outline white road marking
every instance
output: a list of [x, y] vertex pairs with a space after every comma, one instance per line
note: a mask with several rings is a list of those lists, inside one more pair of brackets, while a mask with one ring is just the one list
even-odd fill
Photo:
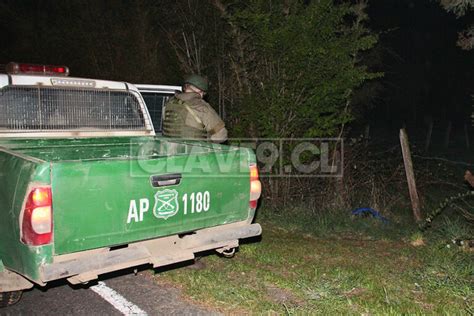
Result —
[[96, 293], [109, 303], [116, 309], [124, 315], [136, 315], [147, 316], [147, 313], [134, 304], [130, 302], [121, 295], [114, 290], [110, 288], [103, 282], [99, 280], [98, 284], [89, 288]]

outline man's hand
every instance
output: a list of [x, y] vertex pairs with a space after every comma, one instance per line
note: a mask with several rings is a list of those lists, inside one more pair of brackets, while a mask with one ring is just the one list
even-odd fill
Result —
[[228, 132], [226, 128], [224, 127], [223, 127], [216, 133], [212, 134], [210, 138], [212, 142], [217, 143], [222, 143], [226, 141], [227, 141], [228, 136]]

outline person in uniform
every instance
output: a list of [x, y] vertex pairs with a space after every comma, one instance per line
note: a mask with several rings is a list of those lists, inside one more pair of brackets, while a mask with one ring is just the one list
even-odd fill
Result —
[[169, 137], [191, 139], [206, 139], [217, 143], [221, 143], [227, 141], [227, 130], [223, 121], [215, 111], [203, 98], [208, 89], [208, 80], [202, 76], [196, 75], [190, 75], [185, 81], [182, 93], [177, 94], [167, 102], [164, 108], [163, 121], [163, 135]]

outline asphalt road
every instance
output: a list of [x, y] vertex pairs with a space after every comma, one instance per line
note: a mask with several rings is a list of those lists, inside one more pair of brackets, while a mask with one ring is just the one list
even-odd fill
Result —
[[191, 304], [183, 299], [179, 290], [175, 288], [161, 286], [154, 282], [146, 271], [137, 275], [129, 274], [102, 279], [97, 285], [86, 288], [78, 288], [74, 289], [66, 283], [57, 283], [45, 290], [35, 288], [24, 293], [21, 301], [14, 306], [0, 309], [0, 315], [111, 315], [131, 315], [135, 314], [156, 315], [215, 315], [216, 313]]

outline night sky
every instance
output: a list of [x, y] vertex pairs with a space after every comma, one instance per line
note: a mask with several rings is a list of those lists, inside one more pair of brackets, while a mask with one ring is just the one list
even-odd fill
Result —
[[[464, 51], [456, 46], [457, 32], [463, 29], [473, 20], [471, 15], [458, 19], [452, 14], [445, 12], [435, 1], [391, 0], [371, 1], [369, 13], [372, 28], [379, 31], [385, 31], [380, 36], [382, 45], [388, 49], [385, 68], [385, 79], [389, 88], [387, 89], [386, 102], [391, 108], [389, 115], [412, 120], [420, 121], [427, 116], [457, 120], [465, 120], [465, 112], [469, 110], [471, 102], [469, 94], [473, 93], [473, 85], [474, 55], [472, 51]], [[384, 110], [382, 106], [376, 114]]]

